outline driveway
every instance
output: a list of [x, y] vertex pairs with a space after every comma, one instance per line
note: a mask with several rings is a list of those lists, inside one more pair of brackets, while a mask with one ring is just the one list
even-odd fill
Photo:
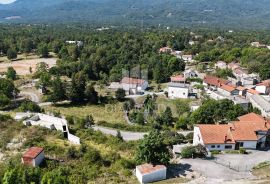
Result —
[[249, 171], [255, 166], [265, 161], [270, 161], [270, 150], [266, 151], [252, 150], [250, 154], [245, 155], [241, 154], [226, 154], [216, 155], [216, 161], [221, 164], [223, 164], [229, 166], [233, 169], [237, 170], [238, 171]]
[[191, 167], [191, 169], [200, 173], [204, 176], [204, 179], [200, 181], [192, 181], [189, 183], [201, 183], [212, 184], [223, 183], [226, 181], [238, 180], [243, 179], [254, 179], [255, 177], [249, 172], [238, 172], [230, 169], [224, 166], [218, 164], [212, 161], [199, 159], [180, 159], [179, 163], [184, 164], [189, 164]]

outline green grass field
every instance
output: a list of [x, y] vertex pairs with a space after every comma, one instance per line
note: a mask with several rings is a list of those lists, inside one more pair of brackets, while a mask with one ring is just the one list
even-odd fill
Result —
[[126, 122], [124, 118], [124, 113], [122, 109], [122, 103], [115, 103], [117, 104], [97, 105], [93, 105], [73, 106], [47, 106], [43, 109], [47, 112], [56, 112], [60, 111], [61, 114], [65, 116], [70, 116], [79, 117], [83, 118], [89, 115], [92, 115], [95, 121], [96, 122], [101, 121], [105, 121], [109, 123], [119, 123], [126, 124]]

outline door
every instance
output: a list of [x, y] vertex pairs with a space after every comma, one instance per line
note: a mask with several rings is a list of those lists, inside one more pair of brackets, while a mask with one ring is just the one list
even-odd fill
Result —
[[240, 146], [240, 144], [241, 143], [237, 142], [236, 141], [235, 150], [239, 150]]

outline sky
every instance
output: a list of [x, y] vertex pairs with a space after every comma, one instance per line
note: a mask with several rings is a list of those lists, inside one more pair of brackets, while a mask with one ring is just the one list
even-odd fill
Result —
[[17, 0], [0, 0], [0, 4], [8, 4], [13, 2]]

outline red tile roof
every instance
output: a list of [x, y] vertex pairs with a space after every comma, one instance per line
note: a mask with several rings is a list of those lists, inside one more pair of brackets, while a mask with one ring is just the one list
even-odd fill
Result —
[[233, 122], [226, 125], [198, 125], [199, 128], [201, 133], [204, 144], [222, 144], [229, 143], [234, 144], [236, 140], [237, 141], [257, 141], [259, 138], [256, 133], [258, 131], [266, 131], [270, 130], [270, 121], [265, 119], [261, 116], [254, 113], [249, 113], [249, 114], [242, 116], [238, 117], [239, 121]]
[[146, 164], [142, 164], [144, 165], [137, 166], [137, 168], [140, 172], [142, 175], [148, 174], [162, 169], [166, 169], [166, 166], [162, 165], [158, 165]]
[[240, 65], [238, 63], [232, 62], [228, 64], [228, 68], [234, 70], [240, 67]]
[[238, 86], [236, 89], [240, 91], [243, 91], [247, 89], [248, 88], [246, 88], [242, 86]]
[[238, 117], [238, 120], [242, 122], [252, 122], [250, 121], [259, 122], [265, 122], [265, 120], [262, 116], [255, 113], [251, 113]]
[[171, 78], [171, 82], [185, 82], [186, 80], [184, 76], [182, 75], [178, 75], [176, 76], [172, 76]]
[[204, 144], [223, 144], [227, 143], [230, 144], [234, 144], [235, 142], [230, 132], [230, 126], [228, 125], [198, 125], [199, 128], [201, 133]]
[[146, 80], [133, 78], [124, 77], [121, 81], [121, 83], [128, 84], [138, 84], [142, 85], [145, 81]]
[[260, 83], [256, 85], [258, 86], [263, 86], [270, 87], [270, 79], [268, 80], [263, 81]]
[[44, 149], [39, 147], [32, 147], [24, 153], [23, 158], [29, 158], [33, 159], [37, 157], [40, 153], [44, 151]]
[[254, 95], [257, 94], [261, 94], [259, 92], [253, 89], [248, 89], [247, 92]]
[[208, 76], [210, 75], [204, 77], [204, 81], [205, 83], [213, 86], [217, 86], [217, 87], [223, 84], [227, 84], [230, 82], [224, 79], [218, 78], [214, 76]]
[[235, 90], [236, 90], [236, 88], [232, 86], [226, 85], [222, 85], [220, 88], [226, 91], [231, 92]]

